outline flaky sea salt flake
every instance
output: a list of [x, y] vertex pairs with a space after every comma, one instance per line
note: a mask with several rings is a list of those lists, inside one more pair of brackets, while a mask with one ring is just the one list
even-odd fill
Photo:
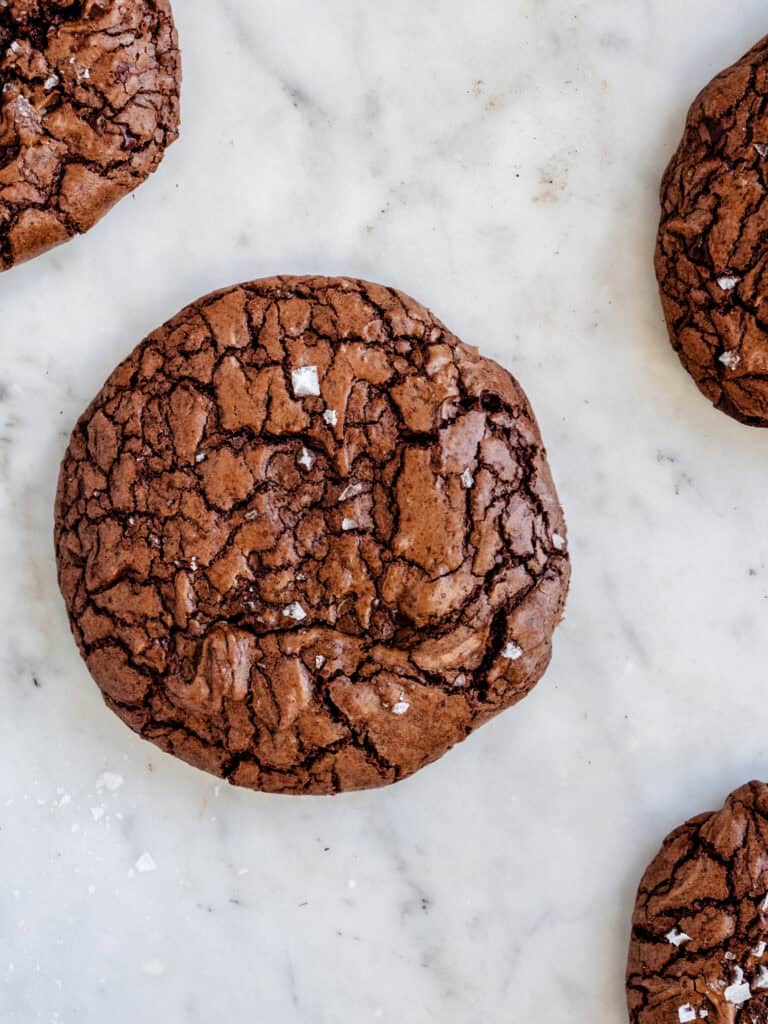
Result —
[[687, 942], [691, 941], [691, 937], [678, 928], [674, 928], [664, 936], [668, 942], [678, 948]]
[[298, 460], [298, 464], [308, 471], [312, 469], [315, 463], [316, 459], [315, 455], [310, 450], [303, 446]]
[[299, 602], [294, 602], [283, 608], [283, 614], [287, 617], [295, 620], [296, 621], [303, 621], [307, 616], [307, 614]]
[[735, 966], [736, 979], [733, 984], [727, 987], [724, 992], [724, 997], [726, 1001], [732, 1005], [741, 1006], [750, 999], [752, 995], [749, 983], [744, 982], [744, 974], [741, 968]]
[[741, 356], [736, 350], [725, 351], [719, 358], [719, 361], [729, 369], [734, 370], [738, 367], [741, 361]]
[[509, 641], [501, 652], [504, 659], [512, 661], [517, 661], [522, 657], [524, 652], [520, 646], [513, 641]]
[[321, 395], [318, 372], [317, 366], [311, 365], [297, 368], [292, 373], [292, 383], [294, 394], [296, 398], [307, 397], [316, 397]]
[[341, 493], [338, 500], [341, 502], [348, 500], [360, 494], [364, 489], [364, 485], [360, 483], [356, 483], [348, 485]]

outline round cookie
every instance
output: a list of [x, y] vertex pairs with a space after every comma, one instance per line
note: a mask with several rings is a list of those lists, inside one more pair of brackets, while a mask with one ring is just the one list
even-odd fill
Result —
[[236, 784], [279, 793], [332, 793], [393, 783], [418, 770], [531, 690], [548, 666], [553, 632], [561, 617], [569, 581], [564, 522], [533, 413], [522, 390], [509, 373], [458, 340], [422, 306], [395, 290], [359, 281], [281, 277], [242, 285], [202, 298], [146, 339], [111, 377], [75, 428], [59, 477], [55, 534], [60, 583], [77, 643], [109, 706], [143, 737], [185, 760]]
[[641, 881], [634, 913], [627, 974], [629, 1016], [632, 1024], [683, 1024], [705, 1020], [710, 1024], [766, 1024], [768, 1020], [768, 785], [753, 781], [730, 795], [721, 811], [699, 815], [670, 834]]
[[0, 6], [0, 272], [35, 256], [89, 229], [119, 200], [140, 185], [159, 164], [166, 148], [177, 138], [179, 122], [180, 58], [169, 0], [5, 0]]
[[690, 110], [683, 140], [664, 177], [661, 189], [662, 219], [657, 243], [656, 268], [672, 345], [702, 392], [721, 410], [746, 424], [768, 426], [768, 209], [765, 202], [768, 171], [768, 37], [731, 68], [719, 75], [698, 97]]

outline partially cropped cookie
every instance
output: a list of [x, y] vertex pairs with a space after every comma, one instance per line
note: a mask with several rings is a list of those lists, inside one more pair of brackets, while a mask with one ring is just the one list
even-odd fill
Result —
[[719, 812], [699, 815], [672, 833], [642, 878], [635, 908], [627, 974], [628, 1005], [631, 1024], [682, 1024], [706, 1020], [710, 1024], [766, 1024], [768, 1020], [768, 785], [754, 781], [733, 793]]
[[115, 203], [142, 183], [159, 164], [166, 148], [177, 138], [179, 121], [180, 58], [169, 0], [4, 0], [0, 5], [0, 272], [90, 229]]
[[463, 344], [422, 306], [395, 290], [358, 281], [284, 277], [253, 282], [200, 299], [144, 341], [115, 372], [76, 426], [61, 469], [56, 509], [56, 541], [60, 583], [80, 650], [111, 708], [136, 731], [168, 752], [239, 785], [282, 793], [331, 793], [394, 783], [424, 766], [530, 691], [548, 666], [553, 631], [561, 618], [569, 580], [565, 525], [533, 413], [521, 388], [506, 371]]
[[768, 208], [766, 204], [768, 176], [768, 37], [705, 88], [690, 110], [683, 140], [665, 175], [661, 190], [662, 218], [657, 247], [656, 267], [672, 344], [701, 391], [721, 410], [746, 424], [768, 426]]

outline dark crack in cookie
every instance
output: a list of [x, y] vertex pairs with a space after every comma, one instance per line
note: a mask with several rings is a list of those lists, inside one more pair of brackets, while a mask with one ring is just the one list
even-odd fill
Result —
[[119, 200], [139, 186], [159, 164], [166, 148], [177, 138], [179, 122], [180, 59], [169, 0], [0, 0], [0, 272], [35, 256], [92, 227]]
[[746, 424], [768, 426], [768, 114], [768, 37], [731, 68], [719, 75], [697, 98], [689, 113], [685, 136], [663, 179], [661, 192], [662, 218], [657, 247], [656, 267], [672, 344], [701, 391], [721, 410]]
[[700, 815], [670, 834], [641, 882], [634, 914], [627, 975], [629, 1016], [633, 1024], [687, 1024], [706, 1020], [708, 1024], [766, 1024], [768, 1020], [768, 785], [754, 781], [733, 793], [719, 812]]
[[115, 373], [78, 423], [61, 469], [56, 510], [56, 541], [60, 583], [78, 645], [109, 706], [137, 732], [172, 754], [241, 786], [282, 793], [329, 793], [394, 783], [439, 757], [478, 726], [527, 695], [546, 669], [570, 579], [564, 522], [533, 413], [523, 392], [508, 372], [460, 342], [422, 306], [394, 290], [358, 281], [284, 277], [246, 284], [201, 299], [143, 342]]

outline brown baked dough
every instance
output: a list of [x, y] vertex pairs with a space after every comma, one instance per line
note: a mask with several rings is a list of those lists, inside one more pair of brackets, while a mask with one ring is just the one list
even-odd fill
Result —
[[719, 812], [699, 815], [670, 834], [641, 882], [634, 914], [627, 975], [629, 1013], [632, 1024], [682, 1024], [706, 1020], [708, 1024], [766, 1024], [768, 1020], [768, 785], [754, 781], [733, 793]]
[[159, 164], [166, 148], [177, 138], [179, 122], [180, 59], [170, 3], [163, 0], [4, 0], [0, 4], [0, 272], [35, 256], [89, 229], [119, 200], [140, 185]]
[[768, 425], [768, 136], [768, 37], [736, 64], [718, 76], [697, 98], [690, 111], [683, 140], [663, 179], [661, 191], [662, 217], [657, 249], [656, 267], [672, 344], [700, 389], [718, 408], [744, 423], [760, 426]]
[[137, 732], [174, 755], [242, 786], [283, 793], [327, 793], [390, 784], [415, 772], [530, 691], [549, 663], [553, 630], [561, 617], [569, 579], [564, 523], [534, 416], [523, 392], [508, 372], [460, 342], [422, 306], [394, 290], [358, 281], [283, 277], [243, 285], [201, 299], [144, 341], [116, 371], [78, 423], [63, 462], [56, 506], [56, 542], [60, 582], [77, 642], [110, 707]]

